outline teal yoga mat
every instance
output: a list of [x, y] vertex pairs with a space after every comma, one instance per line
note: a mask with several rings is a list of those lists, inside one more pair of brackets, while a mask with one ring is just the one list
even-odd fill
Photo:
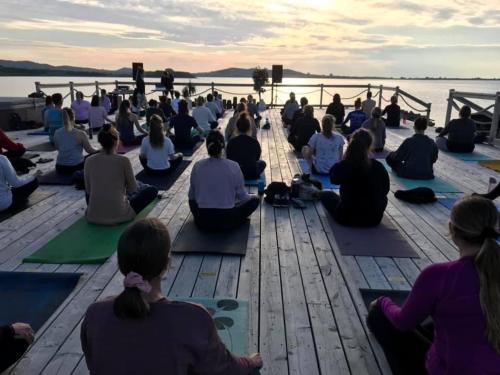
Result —
[[462, 191], [441, 178], [437, 177], [431, 180], [416, 180], [399, 177], [387, 164], [384, 160], [379, 160], [384, 166], [392, 178], [395, 181], [406, 189], [413, 189], [419, 187], [426, 187], [432, 189], [436, 193], [458, 193]]
[[214, 320], [219, 336], [229, 351], [237, 355], [242, 356], [248, 355], [249, 327], [249, 320], [248, 303], [247, 301], [232, 299], [215, 299], [193, 298], [175, 298], [175, 300], [198, 304], [204, 306], [208, 311]]
[[329, 175], [320, 175], [311, 173], [311, 171], [309, 165], [305, 159], [298, 159], [299, 165], [302, 171], [302, 173], [309, 174], [314, 178], [319, 181], [321, 182], [323, 189], [331, 190], [340, 188], [340, 186], [331, 183]]
[[463, 161], [478, 161], [489, 160], [493, 159], [488, 156], [474, 151], [475, 152], [469, 153], [459, 153], [445, 152], [445, 154]]

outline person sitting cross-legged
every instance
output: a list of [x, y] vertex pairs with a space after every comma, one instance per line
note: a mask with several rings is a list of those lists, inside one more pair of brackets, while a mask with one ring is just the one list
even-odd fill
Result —
[[288, 141], [292, 144], [296, 152], [301, 152], [303, 147], [307, 145], [311, 137], [315, 134], [321, 132], [321, 128], [319, 122], [314, 116], [314, 108], [310, 105], [306, 105], [304, 108], [304, 115], [297, 120], [292, 126], [288, 137]]
[[[361, 108], [361, 99], [357, 98], [354, 104], [355, 110], [350, 112], [344, 120], [341, 125], [342, 131], [344, 135], [349, 135], [361, 128], [362, 124], [366, 121], [367, 117]], [[350, 125], [348, 128], [346, 125], [349, 121]]]
[[258, 196], [248, 194], [245, 185], [243, 174], [238, 163], [223, 158], [222, 156], [225, 146], [223, 134], [213, 129], [206, 138], [206, 145], [209, 157], [195, 163], [191, 173], [189, 193], [189, 203], [196, 225], [202, 229], [212, 231], [229, 231], [243, 224], [252, 213], [258, 208], [260, 200]]
[[385, 145], [386, 134], [386, 130], [385, 121], [381, 117], [382, 110], [378, 107], [373, 107], [370, 118], [363, 122], [362, 127], [370, 131], [374, 140], [373, 143], [373, 150], [376, 152], [383, 152]]
[[162, 118], [156, 115], [153, 115], [150, 120], [150, 133], [142, 140], [142, 144], [140, 150], [140, 161], [146, 173], [150, 175], [159, 176], [165, 176], [169, 174], [179, 166], [183, 159], [183, 155], [180, 153], [175, 153], [174, 145], [170, 139], [165, 136]]
[[436, 142], [438, 148], [444, 151], [455, 153], [472, 153], [475, 148], [476, 128], [476, 124], [471, 118], [471, 108], [468, 106], [463, 106], [461, 109], [459, 114], [460, 118], [450, 121], [437, 137]]
[[419, 116], [414, 123], [414, 128], [415, 134], [411, 137], [406, 139], [399, 147], [396, 151], [390, 153], [386, 158], [386, 162], [394, 171], [399, 176], [405, 178], [421, 180], [434, 179], [433, 164], [438, 160], [438, 149], [434, 141], [424, 134], [427, 128], [427, 119]]
[[30, 345], [34, 340], [34, 332], [31, 326], [27, 323], [18, 322], [8, 325], [0, 326], [0, 373], [2, 373], [22, 357]]
[[25, 203], [28, 198], [39, 186], [37, 178], [32, 175], [18, 176], [14, 168], [8, 158], [4, 155], [0, 155], [0, 212], [15, 208]]
[[[141, 126], [137, 115], [131, 112], [130, 102], [127, 99], [121, 102], [118, 113], [115, 118], [116, 126], [119, 133], [121, 143], [126, 146], [132, 146], [141, 144], [143, 138], [148, 134]], [[136, 136], [134, 132], [134, 128], [138, 130], [142, 135]]]
[[118, 268], [124, 277], [123, 288], [118, 295], [92, 304], [87, 310], [81, 326], [81, 345], [90, 374], [118, 374], [122, 375], [153, 374], [185, 375], [190, 374], [249, 375], [262, 366], [262, 360], [259, 354], [254, 354], [244, 357], [238, 357], [229, 352], [219, 337], [215, 323], [208, 310], [198, 304], [167, 299], [162, 290], [162, 280], [167, 272], [170, 260], [171, 241], [167, 227], [159, 218], [147, 218], [134, 223], [125, 230], [118, 241], [117, 250]]
[[[500, 272], [500, 247], [497, 242], [499, 221], [497, 209], [491, 201], [481, 197], [467, 196], [458, 201], [452, 208], [449, 221], [449, 230], [451, 237], [459, 252], [457, 260], [434, 264], [425, 268], [417, 278], [408, 297], [403, 306], [399, 306], [387, 297], [381, 297], [371, 303], [367, 324], [384, 351], [387, 359], [394, 375], [428, 374], [432, 375], [451, 374], [471, 375], [500, 373]], [[425, 321], [432, 317], [432, 322]]]
[[387, 105], [384, 109], [382, 113], [382, 116], [387, 115], [386, 124], [387, 127], [392, 128], [398, 128], [400, 125], [401, 113], [401, 109], [399, 105], [397, 104], [398, 102], [398, 97], [397, 95], [393, 95], [390, 100], [391, 104]]
[[236, 123], [237, 135], [228, 141], [226, 152], [227, 159], [235, 161], [239, 164], [244, 177], [247, 180], [251, 180], [258, 179], [266, 167], [265, 161], [260, 160], [261, 154], [261, 147], [257, 139], [251, 136], [251, 122], [252, 118], [245, 112], [241, 112]]
[[[178, 105], [179, 114], [178, 114], [171, 118], [170, 124], [170, 128], [173, 129], [175, 134], [172, 138], [173, 143], [177, 149], [193, 149], [195, 145], [203, 140], [204, 136], [204, 130], [201, 128], [193, 117], [189, 115], [188, 102], [181, 98]], [[196, 130], [197, 134], [193, 134], [193, 130]]]

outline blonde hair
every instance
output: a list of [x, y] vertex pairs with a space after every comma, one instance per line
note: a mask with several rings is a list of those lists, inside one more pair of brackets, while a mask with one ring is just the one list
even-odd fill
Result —
[[480, 304], [486, 319], [486, 334], [489, 342], [497, 353], [500, 353], [500, 247], [496, 240], [498, 235], [498, 212], [492, 201], [479, 196], [469, 196], [461, 199], [453, 207], [450, 217], [450, 230], [454, 236], [470, 244], [480, 245], [480, 249], [475, 256], [475, 262], [480, 281]]
[[71, 131], [74, 127], [74, 120], [75, 118], [73, 110], [71, 108], [65, 107], [62, 111], [62, 120], [64, 127], [66, 131]]

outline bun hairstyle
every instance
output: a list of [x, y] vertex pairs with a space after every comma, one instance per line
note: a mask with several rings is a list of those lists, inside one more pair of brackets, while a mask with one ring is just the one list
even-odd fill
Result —
[[225, 147], [224, 136], [217, 130], [211, 130], [206, 138], [206, 145], [209, 156], [215, 158], [220, 158], [221, 154]]
[[241, 112], [238, 117], [237, 121], [236, 122], [236, 129], [237, 127], [239, 133], [242, 134], [247, 134], [251, 127], [251, 124], [249, 116], [247, 112]]
[[334, 116], [328, 114], [323, 117], [322, 122], [322, 133], [326, 138], [330, 138], [333, 136], [333, 132], [335, 121], [335, 120]]
[[[147, 283], [160, 276], [168, 267], [171, 242], [169, 233], [165, 224], [157, 218], [147, 218], [138, 221], [130, 226], [124, 231], [119, 240], [117, 249], [118, 265], [121, 273], [126, 276], [132, 273], [138, 274]], [[125, 287], [124, 291], [115, 299], [113, 307], [114, 313], [118, 318], [125, 319], [142, 319], [146, 318], [150, 310], [150, 305], [145, 299], [142, 292], [136, 287]]]
[[373, 138], [369, 131], [365, 129], [357, 129], [352, 135], [344, 156], [344, 160], [349, 162], [356, 168], [358, 167], [363, 169], [367, 169], [371, 164], [369, 156], [369, 152], [371, 148], [373, 142]]
[[480, 304], [486, 320], [486, 335], [490, 344], [496, 352], [500, 354], [500, 249], [497, 239], [499, 232], [498, 212], [492, 201], [479, 196], [469, 196], [461, 199], [453, 206], [450, 217], [449, 227], [453, 237], [462, 240], [467, 243], [480, 246], [480, 250], [475, 256], [475, 262], [480, 282]]
[[113, 125], [109, 124], [104, 124], [102, 128], [98, 134], [98, 141], [101, 145], [103, 149], [107, 154], [111, 154], [118, 142], [119, 138], [119, 133]]

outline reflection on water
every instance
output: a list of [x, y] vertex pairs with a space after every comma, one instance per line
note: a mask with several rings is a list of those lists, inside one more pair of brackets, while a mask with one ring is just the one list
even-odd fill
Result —
[[[369, 83], [374, 86], [383, 85], [393, 87], [397, 86], [424, 101], [432, 103], [431, 117], [441, 124], [445, 116], [449, 88], [461, 91], [495, 93], [500, 90], [500, 81], [451, 81], [403, 80], [375, 80], [369, 81], [362, 79], [319, 79], [285, 78], [282, 84], [293, 85], [339, 84], [344, 85], [350, 84], [365, 85]], [[0, 77], [0, 96], [13, 96], [24, 97], [35, 90], [34, 82], [39, 81], [43, 83], [92, 82], [96, 81], [113, 82], [118, 78], [94, 77]], [[288, 97], [289, 91], [294, 91], [297, 97], [306, 96], [311, 104], [320, 104], [320, 89], [308, 87], [278, 87], [277, 97], [278, 103], [283, 103]], [[230, 99], [234, 96], [245, 96], [251, 93], [256, 96], [251, 87], [221, 87], [219, 91], [225, 99]], [[324, 90], [323, 104], [327, 105], [331, 101], [331, 97], [334, 93], [338, 93], [344, 98], [353, 97], [363, 89], [335, 89], [329, 88]], [[192, 80], [193, 83], [199, 82], [232, 83], [252, 83], [251, 78], [241, 78], [215, 77], [205, 78], [201, 77]], [[46, 89], [47, 93], [61, 92], [65, 95], [70, 89]], [[271, 93], [269, 89], [262, 95], [267, 104], [271, 102]], [[94, 87], [80, 88], [87, 95], [92, 94]], [[344, 104], [352, 105], [355, 99], [344, 100]], [[187, 79], [178, 78], [177, 82], [187, 82]], [[390, 93], [383, 93], [386, 99], [390, 99]], [[123, 77], [118, 80], [130, 80], [130, 77]], [[400, 103], [402, 108], [408, 109], [404, 103]], [[206, 88], [198, 87], [199, 93]], [[146, 81], [155, 81], [150, 78]], [[181, 86], [175, 88], [181, 90]], [[108, 86], [110, 90], [114, 87]]]

